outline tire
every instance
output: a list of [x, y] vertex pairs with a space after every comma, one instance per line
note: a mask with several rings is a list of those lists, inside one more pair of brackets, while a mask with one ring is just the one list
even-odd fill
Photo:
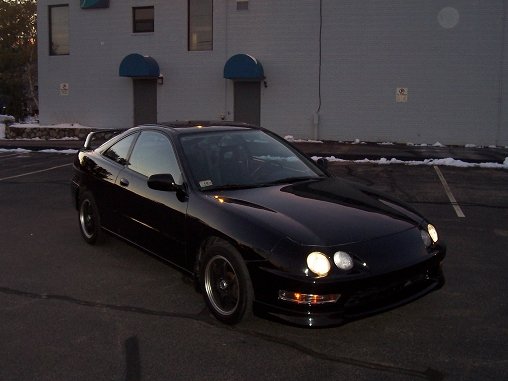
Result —
[[79, 216], [79, 221], [78, 219], [81, 234], [84, 240], [89, 244], [93, 245], [99, 242], [102, 236], [99, 211], [93, 196], [90, 192], [86, 191], [81, 196], [79, 200], [79, 206], [78, 210]]
[[249, 319], [252, 315], [252, 311], [253, 297], [254, 293], [251, 281], [247, 268], [243, 259], [236, 249], [229, 244], [223, 241], [215, 240], [207, 247], [201, 262], [199, 279], [200, 283], [200, 287], [206, 304], [216, 319], [224, 323], [232, 325], [239, 323], [240, 321]]

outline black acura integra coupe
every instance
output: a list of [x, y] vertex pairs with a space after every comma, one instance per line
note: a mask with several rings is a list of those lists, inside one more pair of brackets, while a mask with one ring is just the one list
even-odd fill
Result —
[[72, 186], [73, 200], [78, 213], [80, 230], [85, 241], [93, 245], [107, 231], [167, 261], [195, 278], [207, 305], [215, 317], [224, 323], [235, 324], [255, 313], [303, 326], [331, 326], [401, 305], [443, 286], [444, 280], [440, 266], [446, 251], [433, 225], [408, 205], [366, 187], [327, 175], [324, 163], [314, 163], [283, 139], [264, 129], [239, 123], [217, 122], [146, 125], [126, 130], [92, 150], [93, 132], [75, 159]]

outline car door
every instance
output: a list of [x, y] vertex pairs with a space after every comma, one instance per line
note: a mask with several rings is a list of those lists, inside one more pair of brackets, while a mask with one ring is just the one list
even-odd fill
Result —
[[147, 184], [148, 177], [154, 174], [171, 174], [179, 185], [183, 183], [182, 174], [172, 145], [167, 135], [155, 130], [144, 130], [136, 141], [126, 167], [119, 175], [116, 180], [119, 197], [122, 201], [119, 211], [122, 221], [121, 235], [138, 245], [180, 266], [185, 266], [185, 226], [187, 206], [187, 201], [177, 196], [176, 192], [168, 191], [160, 191], [149, 188]]
[[101, 215], [101, 222], [102, 226], [113, 232], [118, 232], [119, 219], [117, 213], [118, 205], [122, 203], [117, 192], [116, 180], [127, 163], [127, 159], [129, 155], [131, 147], [137, 136], [137, 133], [133, 133], [124, 137], [105, 150], [102, 154], [89, 156], [84, 164], [95, 180], [92, 184], [87, 184], [95, 198]]

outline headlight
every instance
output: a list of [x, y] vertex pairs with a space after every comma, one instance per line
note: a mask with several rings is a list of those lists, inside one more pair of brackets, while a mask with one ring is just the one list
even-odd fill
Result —
[[432, 240], [428, 232], [424, 230], [420, 230], [422, 240], [423, 240], [425, 247], [429, 248], [432, 244]]
[[339, 251], [334, 254], [334, 262], [339, 269], [344, 270], [349, 270], [353, 268], [353, 260], [351, 256], [347, 253], [342, 251]]
[[313, 252], [308, 255], [307, 260], [307, 265], [310, 270], [314, 273], [320, 276], [326, 276], [330, 270], [331, 266], [329, 261], [325, 254], [318, 252]]
[[427, 231], [423, 230], [420, 231], [422, 239], [426, 247], [430, 247], [433, 243], [434, 245], [438, 240], [438, 236], [437, 231], [433, 225], [429, 224], [427, 226]]
[[432, 224], [428, 224], [427, 227], [428, 232], [431, 238], [433, 243], [436, 243], [438, 240], [438, 234], [436, 229]]

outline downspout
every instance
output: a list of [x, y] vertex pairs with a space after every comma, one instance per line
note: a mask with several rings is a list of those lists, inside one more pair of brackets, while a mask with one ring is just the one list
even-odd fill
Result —
[[318, 52], [318, 105], [317, 109], [313, 115], [313, 139], [317, 140], [319, 137], [320, 111], [322, 102], [321, 96], [322, 68], [322, 28], [323, 24], [322, 5], [322, 0], [319, 0], [319, 29]]
[[507, 18], [507, 10], [506, 4], [507, 0], [503, 0], [503, 9], [501, 23], [502, 21], [501, 34], [501, 53], [499, 69], [499, 82], [498, 105], [498, 120], [497, 127], [495, 144], [497, 145], [501, 144], [501, 133], [503, 125], [503, 117], [506, 111], [503, 105], [504, 98], [503, 96], [505, 84], [504, 85], [505, 77], [505, 66], [508, 66], [505, 61], [507, 57], [505, 52], [506, 46], [505, 47], [506, 38], [508, 33], [508, 29], [506, 24]]
[[[229, 25], [229, 0], [225, 0], [225, 36], [224, 49], [225, 55], [224, 62], [228, 61], [229, 56], [228, 47]], [[228, 120], [229, 115], [228, 108], [228, 84], [229, 86], [228, 80], [224, 78], [224, 110], [222, 116], [221, 114], [221, 119]]]

